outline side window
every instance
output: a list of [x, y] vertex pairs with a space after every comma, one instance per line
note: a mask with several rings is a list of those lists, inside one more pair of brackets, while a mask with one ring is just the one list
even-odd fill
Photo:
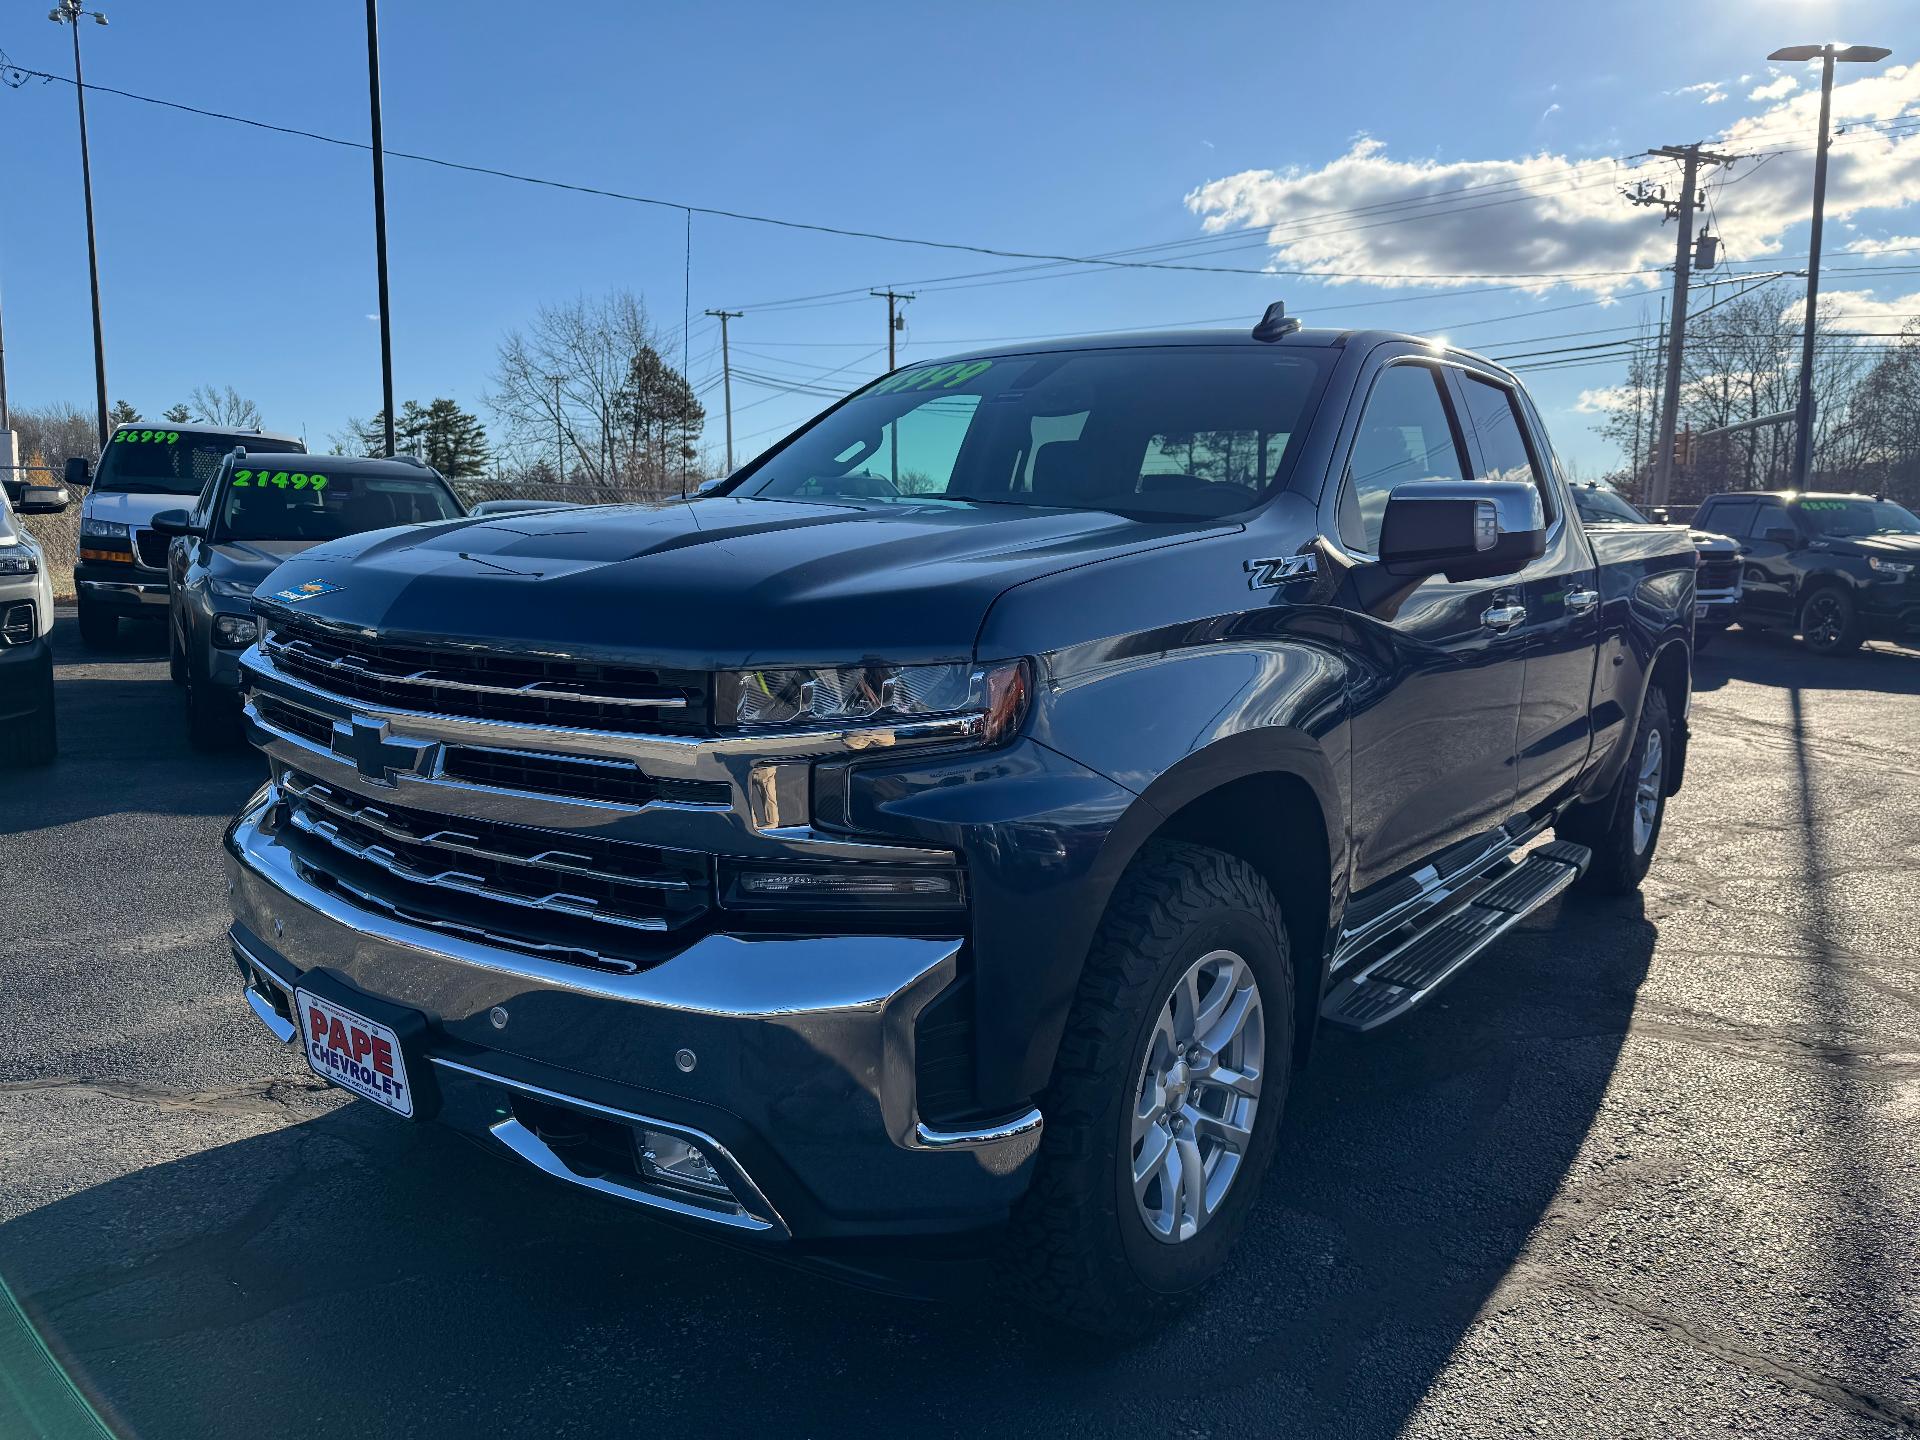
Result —
[[1700, 529], [1734, 538], [1747, 538], [1756, 508], [1755, 502], [1748, 500], [1727, 500], [1718, 502], [1709, 508], [1707, 518], [1696, 516], [1694, 523]]
[[1339, 526], [1343, 542], [1365, 552], [1377, 552], [1388, 494], [1396, 486], [1421, 480], [1465, 481], [1465, 470], [1459, 436], [1437, 372], [1424, 364], [1396, 364], [1383, 370], [1373, 384], [1348, 461], [1339, 504]]
[[1520, 481], [1533, 484], [1541, 496], [1543, 514], [1551, 521], [1556, 510], [1541, 468], [1534, 461], [1531, 445], [1513, 395], [1506, 387], [1470, 375], [1462, 377], [1467, 406], [1478, 440], [1483, 466], [1479, 479], [1490, 481]]
[[1753, 538], [1764, 538], [1767, 530], [1776, 528], [1794, 531], [1795, 527], [1784, 505], [1776, 501], [1762, 501], [1757, 504], [1749, 534]]

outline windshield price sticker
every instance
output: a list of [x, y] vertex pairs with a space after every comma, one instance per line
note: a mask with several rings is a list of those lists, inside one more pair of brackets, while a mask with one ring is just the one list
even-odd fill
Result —
[[116, 443], [136, 442], [141, 443], [176, 444], [181, 440], [179, 431], [142, 429], [117, 431], [113, 438]]
[[906, 371], [882, 380], [868, 393], [881, 394], [912, 390], [951, 389], [966, 383], [993, 367], [991, 360], [953, 363]]
[[1803, 509], [1815, 511], [1837, 511], [1847, 509], [1853, 502], [1838, 500], [1803, 500], [1801, 504]]
[[299, 490], [303, 489], [324, 490], [329, 485], [328, 476], [317, 474], [259, 471], [241, 469], [235, 471], [232, 484], [236, 488], [262, 488], [271, 486], [283, 489]]

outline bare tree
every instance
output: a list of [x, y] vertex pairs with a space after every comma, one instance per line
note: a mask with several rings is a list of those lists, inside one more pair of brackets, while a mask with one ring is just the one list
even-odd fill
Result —
[[260, 411], [254, 402], [243, 397], [230, 385], [218, 390], [209, 384], [195, 387], [189, 398], [194, 419], [202, 423], [240, 427], [259, 427], [261, 423]]
[[500, 344], [489, 404], [500, 418], [502, 460], [513, 469], [565, 462], [564, 488], [570, 481], [575, 499], [647, 498], [677, 493], [704, 416], [681, 375], [661, 360], [662, 340], [650, 324], [643, 301], [630, 291], [616, 290], [598, 298], [583, 297], [541, 309], [525, 332], [511, 331]]
[[[10, 422], [18, 437], [21, 463], [45, 464], [57, 472], [62, 468], [66, 459], [77, 456], [92, 459], [98, 452], [97, 423], [93, 413], [71, 404], [57, 404], [41, 407], [11, 407]], [[34, 476], [35, 481], [45, 480], [46, 476]], [[31, 459], [36, 455], [42, 457], [38, 462]]]

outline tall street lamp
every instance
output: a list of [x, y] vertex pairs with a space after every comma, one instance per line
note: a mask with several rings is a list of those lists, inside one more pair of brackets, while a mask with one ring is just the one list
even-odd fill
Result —
[[104, 13], [83, 9], [82, 0], [59, 0], [47, 17], [53, 22], [69, 25], [72, 29], [73, 50], [90, 278], [99, 442], [104, 451], [110, 433], [104, 357], [104, 343], [93, 201], [91, 189], [89, 150], [78, 25], [82, 15], [90, 15], [98, 25], [107, 26], [108, 20]]
[[1805, 489], [1810, 475], [1814, 419], [1813, 378], [1814, 350], [1827, 168], [1831, 95], [1835, 63], [1878, 62], [1892, 54], [1888, 48], [1860, 45], [1841, 47], [1830, 44], [1787, 46], [1768, 55], [1771, 61], [1803, 62], [1821, 57], [1823, 68], [1816, 156], [1802, 354], [1796, 411], [1795, 445], [1792, 478], [1793, 488]]

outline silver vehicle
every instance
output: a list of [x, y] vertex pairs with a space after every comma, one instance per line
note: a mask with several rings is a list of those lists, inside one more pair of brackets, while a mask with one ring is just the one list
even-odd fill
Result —
[[0, 489], [0, 764], [48, 764], [57, 750], [52, 657], [47, 637], [53, 621], [53, 597], [50, 577], [42, 548], [16, 519], [15, 495], [19, 514], [55, 513], [66, 509], [70, 499], [64, 487], [9, 483]]
[[251, 608], [255, 587], [287, 558], [322, 542], [383, 528], [459, 518], [466, 513], [443, 477], [411, 456], [393, 460], [259, 453], [236, 447], [220, 464], [193, 508], [158, 512], [152, 528], [170, 538], [167, 559], [170, 671], [185, 691], [190, 739], [196, 748], [215, 749], [239, 740], [238, 657], [258, 636]]

